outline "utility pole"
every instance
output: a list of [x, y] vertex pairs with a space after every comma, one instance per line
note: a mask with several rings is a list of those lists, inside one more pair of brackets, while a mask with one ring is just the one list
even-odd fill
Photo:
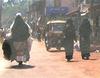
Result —
[[1, 22], [2, 10], [2, 5], [3, 1], [1, 0], [0, 1], [0, 29], [2, 26]]

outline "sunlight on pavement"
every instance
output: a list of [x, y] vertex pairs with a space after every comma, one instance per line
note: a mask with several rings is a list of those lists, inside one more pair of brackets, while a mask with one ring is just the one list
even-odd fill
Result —
[[0, 58], [0, 75], [4, 73], [5, 72], [5, 68], [9, 65], [7, 61], [6, 60], [2, 58], [1, 60]]
[[3, 56], [2, 47], [1, 49], [2, 46], [0, 42], [0, 53], [1, 51], [0, 56], [0, 75], [4, 73], [6, 68], [9, 64], [9, 62], [3, 58]]

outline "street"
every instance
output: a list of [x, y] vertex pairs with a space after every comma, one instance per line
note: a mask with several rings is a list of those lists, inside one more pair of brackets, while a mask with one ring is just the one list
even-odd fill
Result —
[[75, 50], [74, 51], [74, 59], [73, 57], [72, 62], [66, 62], [65, 59], [65, 53], [63, 49], [61, 52], [53, 51], [53, 50], [50, 52], [46, 51], [45, 47], [44, 42], [38, 42], [38, 41], [34, 39], [32, 44], [32, 48], [30, 54], [30, 60], [26, 63], [25, 63], [23, 67], [19, 68], [18, 66], [17, 68], [17, 64], [16, 61], [12, 62], [10, 62], [4, 59], [3, 56], [1, 46], [0, 47], [0, 52], [1, 50], [0, 55], [0, 78], [100, 78], [100, 53], [92, 52], [91, 51], [91, 55], [90, 60], [82, 60], [81, 58], [81, 54]]

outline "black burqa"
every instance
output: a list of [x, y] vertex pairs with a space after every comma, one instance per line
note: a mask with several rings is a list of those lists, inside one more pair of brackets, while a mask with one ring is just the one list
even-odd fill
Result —
[[11, 30], [12, 35], [12, 39], [15, 41], [22, 41], [27, 40], [30, 35], [29, 33], [29, 29], [28, 26], [24, 21], [21, 16], [18, 15], [15, 20], [15, 21]]
[[65, 36], [64, 42], [65, 54], [65, 58], [68, 59], [72, 59], [73, 57], [73, 50], [74, 40], [76, 40], [75, 29], [74, 24], [73, 26], [73, 21], [70, 19], [68, 19], [66, 25], [65, 32], [64, 30]]
[[84, 19], [79, 29], [80, 39], [80, 48], [82, 57], [89, 57], [90, 55], [89, 48], [90, 50], [90, 35], [92, 31], [90, 23], [88, 20], [89, 19]]
[[[14, 49], [14, 47], [13, 47], [13, 41], [24, 41], [28, 39], [30, 35], [29, 33], [29, 28], [28, 28], [28, 25], [23, 21], [23, 19], [21, 18], [21, 16], [18, 15], [15, 20], [15, 21], [11, 30], [11, 33], [12, 33], [11, 38], [9, 38], [4, 41], [2, 46], [4, 57], [6, 60], [10, 60], [11, 57], [11, 54], [12, 54], [12, 48]], [[11, 48], [12, 47], [12, 48]]]

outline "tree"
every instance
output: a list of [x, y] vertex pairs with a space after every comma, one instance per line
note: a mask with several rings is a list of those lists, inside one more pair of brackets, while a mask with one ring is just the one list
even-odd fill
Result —
[[2, 10], [2, 5], [3, 1], [1, 0], [0, 1], [0, 29], [2, 25], [1, 22]]

